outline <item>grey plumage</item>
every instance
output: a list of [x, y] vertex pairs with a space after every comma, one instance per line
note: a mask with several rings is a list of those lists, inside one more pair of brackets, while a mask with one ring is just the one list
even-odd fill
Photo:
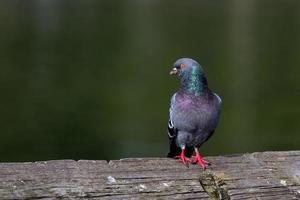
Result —
[[173, 69], [171, 73], [177, 73], [181, 79], [181, 85], [179, 90], [172, 96], [169, 115], [170, 115], [168, 127], [168, 133], [170, 141], [170, 152], [167, 157], [173, 157], [179, 154], [181, 149], [185, 149], [185, 156], [190, 157], [194, 149], [200, 147], [213, 133], [217, 126], [219, 119], [221, 108], [221, 98], [210, 90], [207, 85], [207, 81], [202, 68], [196, 61], [187, 58], [183, 58], [176, 61]]

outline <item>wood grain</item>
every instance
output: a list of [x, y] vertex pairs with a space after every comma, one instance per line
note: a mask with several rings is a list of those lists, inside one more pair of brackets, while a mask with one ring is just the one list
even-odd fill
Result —
[[61, 160], [15, 163], [0, 163], [0, 199], [7, 199], [172, 199], [259, 199], [263, 200], [270, 199], [300, 199], [300, 151], [288, 151], [284, 152], [267, 152], [210, 157], [205, 158], [213, 164], [204, 171], [197, 165], [184, 166], [177, 160], [162, 158], [138, 158], [107, 161], [83, 160], [76, 161], [72, 160]]

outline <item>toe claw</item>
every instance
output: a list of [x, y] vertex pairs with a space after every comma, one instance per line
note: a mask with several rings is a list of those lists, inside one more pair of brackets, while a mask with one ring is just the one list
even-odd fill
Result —
[[184, 149], [182, 149], [182, 151], [180, 155], [176, 156], [175, 155], [175, 159], [180, 159], [181, 161], [184, 165], [188, 165], [189, 163], [190, 161], [191, 163], [191, 159], [185, 156], [184, 153]]
[[196, 154], [193, 158], [193, 164], [197, 164], [196, 163], [204, 169], [206, 169], [206, 166], [207, 168], [210, 164], [209, 162], [203, 159], [198, 151], [196, 151]]
[[189, 158], [184, 156], [185, 155], [181, 155], [174, 157], [177, 159], [181, 159], [181, 162], [186, 165], [190, 162], [191, 162], [191, 158], [190, 160]]

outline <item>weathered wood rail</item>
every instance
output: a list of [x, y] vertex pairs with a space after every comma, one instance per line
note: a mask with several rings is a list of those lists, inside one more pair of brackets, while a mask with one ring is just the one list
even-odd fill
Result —
[[210, 157], [205, 158], [213, 164], [204, 171], [198, 165], [191, 165], [188, 169], [177, 160], [162, 158], [150, 158], [113, 160], [109, 162], [101, 160], [97, 161], [91, 160], [62, 160], [16, 163], [0, 163], [0, 199], [7, 199], [172, 199], [264, 199], [281, 199], [285, 200], [292, 199], [300, 199], [300, 151], [288, 151], [286, 152], [268, 152]]

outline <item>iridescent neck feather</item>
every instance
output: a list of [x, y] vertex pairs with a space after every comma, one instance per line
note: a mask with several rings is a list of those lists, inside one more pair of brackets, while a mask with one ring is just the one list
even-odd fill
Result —
[[197, 66], [194, 66], [192, 67], [184, 73], [181, 79], [181, 88], [190, 93], [197, 95], [202, 95], [203, 93], [207, 88], [207, 81], [206, 79], [203, 71], [202, 68], [201, 68]]

